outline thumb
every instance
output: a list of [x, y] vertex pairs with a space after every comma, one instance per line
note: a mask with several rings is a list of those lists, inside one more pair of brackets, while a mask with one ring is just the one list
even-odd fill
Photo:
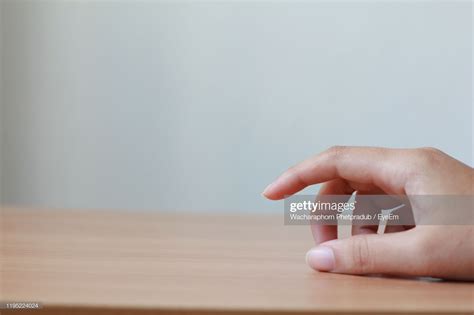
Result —
[[325, 242], [307, 252], [306, 258], [308, 265], [314, 269], [321, 271], [350, 274], [379, 274], [406, 275], [413, 276], [422, 275], [423, 271], [422, 261], [417, 250], [415, 232], [414, 230], [379, 235], [375, 234], [356, 235], [346, 239]]

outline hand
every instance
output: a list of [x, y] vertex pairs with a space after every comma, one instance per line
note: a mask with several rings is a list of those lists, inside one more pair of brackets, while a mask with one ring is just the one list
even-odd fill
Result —
[[[325, 151], [289, 169], [263, 191], [263, 195], [272, 200], [277, 200], [293, 194], [312, 184], [324, 183], [318, 194], [326, 195], [350, 194], [355, 191], [367, 194], [422, 195], [474, 195], [474, 169], [435, 149], [430, 148], [412, 149], [395, 149], [364, 147], [341, 147], [337, 146]], [[350, 238], [338, 240], [336, 226], [314, 225], [312, 229], [316, 244], [307, 254], [307, 262], [313, 268], [320, 271], [354, 274], [385, 274], [409, 276], [425, 276], [460, 279], [474, 279], [474, 238], [472, 225], [420, 225], [401, 231], [399, 227], [386, 234], [380, 235], [366, 229], [355, 230]], [[422, 209], [414, 207], [412, 212], [423, 211], [437, 211], [449, 213], [443, 209]]]

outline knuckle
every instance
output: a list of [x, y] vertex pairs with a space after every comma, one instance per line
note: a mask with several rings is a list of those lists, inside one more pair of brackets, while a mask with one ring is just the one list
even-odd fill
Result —
[[438, 149], [434, 147], [423, 147], [419, 149], [422, 150], [428, 153], [437, 154], [441, 153], [441, 150]]
[[413, 149], [408, 149], [406, 152], [409, 163], [408, 162], [406, 170], [411, 182], [406, 185], [416, 189], [414, 190], [420, 190], [423, 183], [424, 178], [429, 175], [433, 168], [437, 167], [441, 164], [445, 162], [446, 155], [441, 150], [431, 147], [423, 147], [419, 148]]
[[346, 147], [344, 146], [334, 145], [336, 146], [332, 146], [326, 151], [330, 158], [335, 159], [339, 158], [345, 153], [346, 149]]
[[291, 177], [299, 183], [297, 184], [306, 185], [308, 184], [303, 175], [298, 169], [298, 166], [292, 166], [286, 171], [286, 175], [290, 177]]
[[443, 152], [438, 149], [431, 147], [422, 147], [424, 148], [415, 149], [415, 152], [418, 163], [422, 165], [432, 165], [438, 163], [442, 157]]
[[362, 274], [368, 273], [372, 269], [373, 263], [373, 258], [369, 250], [368, 242], [366, 237], [357, 237], [353, 239], [352, 248], [352, 254], [353, 266], [354, 272]]

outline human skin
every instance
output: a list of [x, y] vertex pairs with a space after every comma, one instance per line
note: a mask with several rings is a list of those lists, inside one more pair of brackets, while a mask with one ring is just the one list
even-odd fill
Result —
[[[371, 147], [349, 147], [335, 146], [290, 168], [279, 177], [264, 190], [263, 195], [272, 200], [282, 199], [297, 192], [310, 185], [323, 183], [318, 194], [325, 195], [350, 194], [355, 191], [367, 194], [420, 195], [474, 195], [474, 169], [434, 148], [404, 149], [394, 149]], [[474, 280], [474, 230], [471, 224], [463, 225], [420, 225], [408, 228], [394, 227], [381, 236], [371, 229], [353, 229], [353, 236], [342, 240], [337, 239], [337, 227], [333, 225], [313, 225], [312, 229], [316, 247], [310, 249], [306, 256], [308, 264], [315, 270], [349, 274], [383, 274], [407, 276], [427, 276], [452, 279]], [[444, 209], [425, 209], [413, 206], [412, 212], [430, 216], [430, 211], [438, 211], [438, 215], [453, 215]]]

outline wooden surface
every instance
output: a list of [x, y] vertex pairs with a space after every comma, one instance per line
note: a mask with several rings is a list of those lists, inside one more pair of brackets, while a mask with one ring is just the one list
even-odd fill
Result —
[[[284, 226], [281, 213], [273, 216], [167, 215], [127, 213], [31, 210], [1, 209], [1, 301], [35, 301], [43, 303], [43, 309], [29, 312], [33, 314], [101, 314], [208, 313], [254, 313], [278, 311], [284, 313], [342, 314], [351, 312], [396, 314], [409, 312], [440, 313], [473, 313], [473, 283], [435, 282], [405, 279], [349, 276], [314, 272], [307, 267], [304, 260], [305, 252], [313, 245], [308, 226]], [[3, 310], [4, 314], [17, 312]]]

